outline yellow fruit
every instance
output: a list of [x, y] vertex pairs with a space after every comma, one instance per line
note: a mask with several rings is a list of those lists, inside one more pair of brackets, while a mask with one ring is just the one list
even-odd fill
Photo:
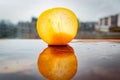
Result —
[[47, 45], [65, 45], [73, 39], [76, 35], [78, 28], [78, 21], [76, 15], [70, 10], [66, 8], [51, 8], [53, 9], [49, 9], [43, 12], [39, 17], [37, 21], [37, 31], [39, 35], [41, 38], [42, 39], [47, 43], [49, 44]]
[[72, 47], [68, 46], [64, 46], [66, 47], [47, 47], [40, 55], [38, 59], [38, 68], [40, 72], [43, 76], [49, 80], [70, 80], [75, 74], [77, 70], [77, 60], [73, 50]]

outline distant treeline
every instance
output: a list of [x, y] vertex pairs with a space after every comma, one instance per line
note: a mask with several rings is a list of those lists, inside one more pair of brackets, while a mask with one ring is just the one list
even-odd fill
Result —
[[2, 20], [0, 22], [0, 38], [15, 38], [17, 31], [16, 27], [15, 26], [15, 25], [8, 21]]

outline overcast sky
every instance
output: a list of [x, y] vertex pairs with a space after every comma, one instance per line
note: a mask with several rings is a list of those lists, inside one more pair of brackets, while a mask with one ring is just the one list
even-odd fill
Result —
[[80, 21], [98, 21], [99, 19], [100, 18], [105, 16], [112, 15], [118, 13], [120, 13], [120, 0], [0, 0], [0, 21], [1, 19], [10, 20], [15, 23], [19, 21], [30, 21], [32, 16], [38, 17], [41, 12], [47, 9], [54, 7], [65, 7], [71, 9], [76, 14]]

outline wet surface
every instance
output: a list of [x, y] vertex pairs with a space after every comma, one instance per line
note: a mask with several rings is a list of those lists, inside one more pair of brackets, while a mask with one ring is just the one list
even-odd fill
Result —
[[98, 42], [100, 41], [94, 42], [85, 42], [77, 40], [76, 42], [76, 40], [70, 43], [66, 46], [60, 46], [62, 47], [56, 46], [47, 46], [47, 44], [40, 40], [6, 40], [2, 39], [4, 40], [0, 40], [0, 80], [44, 80], [48, 79], [57, 80], [70, 80], [68, 79], [75, 80], [120, 80], [120, 43], [118, 42], [112, 42], [106, 41]]

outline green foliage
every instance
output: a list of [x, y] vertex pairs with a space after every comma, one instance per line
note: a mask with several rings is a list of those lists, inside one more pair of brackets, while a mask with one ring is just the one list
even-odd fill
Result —
[[8, 21], [1, 20], [0, 23], [0, 38], [14, 38], [16, 35], [16, 29], [15, 25], [14, 25]]

